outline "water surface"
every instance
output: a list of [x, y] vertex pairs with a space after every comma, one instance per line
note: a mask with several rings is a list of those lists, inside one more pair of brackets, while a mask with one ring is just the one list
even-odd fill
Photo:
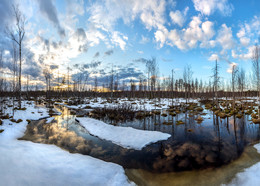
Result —
[[[249, 144], [256, 142], [260, 139], [260, 129], [259, 125], [252, 124], [247, 115], [240, 119], [232, 117], [224, 119], [217, 117], [210, 111], [206, 111], [205, 119], [201, 124], [197, 123], [195, 119], [197, 116], [188, 112], [179, 114], [174, 117], [171, 116], [163, 117], [159, 115], [145, 118], [144, 119], [125, 122], [116, 124], [122, 126], [130, 126], [138, 129], [154, 131], [153, 130], [165, 132], [172, 135], [168, 140], [155, 143], [147, 146], [141, 150], [126, 149], [114, 144], [110, 141], [102, 140], [89, 134], [88, 131], [75, 120], [75, 115], [73, 115], [69, 109], [63, 106], [55, 106], [62, 114], [59, 116], [55, 116], [55, 120], [51, 124], [46, 124], [45, 120], [35, 121], [31, 122], [27, 127], [27, 131], [22, 139], [40, 143], [54, 144], [73, 153], [79, 153], [92, 156], [103, 160], [119, 164], [128, 169], [138, 169], [147, 170], [150, 172], [172, 172], [199, 169], [214, 168], [231, 162], [238, 158]], [[176, 120], [184, 120], [184, 124], [176, 125]], [[115, 123], [104, 118], [106, 122], [113, 124]]]

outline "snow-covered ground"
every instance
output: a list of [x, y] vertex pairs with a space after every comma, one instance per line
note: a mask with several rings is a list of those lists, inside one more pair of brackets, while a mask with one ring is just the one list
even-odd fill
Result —
[[[248, 168], [243, 171], [245, 172], [241, 172], [236, 175], [236, 176], [229, 185], [230, 186], [235, 186], [239, 185], [248, 186], [260, 185], [260, 162], [259, 162]], [[260, 143], [253, 146], [257, 149], [258, 153], [260, 153]]]
[[14, 122], [12, 122], [8, 119], [4, 119], [3, 121], [3, 125], [0, 125], [0, 129], [4, 129], [4, 132], [0, 134], [1, 139], [2, 138], [15, 139], [23, 136], [25, 130], [28, 122], [25, 120], [36, 120], [49, 117], [49, 115], [47, 109], [43, 107], [35, 107], [34, 103], [32, 102], [27, 102], [23, 101], [22, 103], [23, 107], [26, 107], [26, 110], [15, 110], [13, 115], [13, 112], [11, 107], [7, 107], [5, 110], [5, 114], [9, 114], [9, 116], [13, 116], [13, 118], [14, 120], [22, 119], [22, 122], [18, 123]]
[[89, 132], [91, 134], [105, 140], [112, 141], [112, 142], [125, 148], [132, 149], [140, 150], [147, 145], [161, 140], [165, 140], [169, 138], [171, 135], [169, 134], [156, 131], [148, 131], [135, 129], [131, 127], [123, 127], [110, 125], [98, 120], [86, 117], [82, 118], [81, 117], [76, 119], [81, 123], [81, 125], [85, 127]]
[[46, 119], [46, 123], [51, 123], [55, 118], [54, 117], [50, 117]]
[[[175, 99], [163, 98], [158, 101], [158, 99], [150, 99], [152, 100], [146, 99], [139, 99], [129, 100], [126, 98], [118, 99], [115, 101], [111, 103], [107, 102], [107, 100], [103, 98], [99, 98], [95, 99], [86, 99], [85, 102], [89, 102], [88, 103], [76, 105], [67, 105], [63, 103], [56, 103], [62, 105], [63, 105], [69, 108], [74, 109], [81, 109], [87, 107], [85, 106], [89, 106], [93, 108], [114, 107], [116, 107], [120, 104], [131, 104], [133, 108], [133, 109], [140, 110], [145, 110], [149, 111], [155, 109], [166, 109], [170, 106], [168, 105], [172, 105], [172, 101], [173, 101], [173, 105], [178, 105], [182, 103], [186, 103], [186, 99], [181, 98]], [[189, 99], [188, 102], [198, 103], [198, 100], [200, 99]]]
[[[77, 154], [72, 154], [53, 145], [41, 144], [34, 143], [27, 141], [20, 141], [16, 138], [22, 137], [26, 129], [27, 122], [26, 119], [35, 120], [45, 117], [49, 117], [47, 110], [44, 108], [36, 108], [33, 103], [29, 104], [23, 103], [24, 107], [28, 108], [24, 111], [20, 110], [15, 111], [14, 115], [14, 119], [23, 119], [23, 121], [19, 123], [14, 123], [7, 119], [3, 120], [3, 123], [0, 128], [5, 130], [0, 135], [0, 185], [6, 185], [10, 186], [15, 185], [103, 185], [113, 185], [117, 186], [126, 185], [136, 185], [132, 182], [129, 182], [123, 168], [119, 165], [103, 161], [89, 156]], [[11, 115], [11, 108], [5, 111]]]
[[0, 181], [0, 185], [16, 186], [17, 185], [101, 185], [113, 185], [117, 186], [128, 185], [134, 185], [134, 183], [130, 183], [125, 175], [124, 170], [121, 166], [113, 163], [109, 163], [92, 157], [78, 154], [72, 154], [61, 149], [53, 145], [39, 144], [26, 141], [21, 141], [15, 140], [11, 141], [0, 138]]

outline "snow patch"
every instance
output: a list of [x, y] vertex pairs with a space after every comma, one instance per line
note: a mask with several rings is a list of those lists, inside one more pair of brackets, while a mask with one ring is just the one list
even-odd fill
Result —
[[[257, 163], [252, 166], [248, 168], [245, 169], [244, 172], [241, 172], [237, 174], [235, 178], [234, 178], [230, 184], [227, 185], [231, 186], [235, 186], [240, 185], [246, 186], [259, 185], [260, 183], [260, 163]], [[253, 146], [257, 149], [258, 153], [260, 153], [260, 144], [257, 144]]]
[[1, 170], [0, 176], [1, 184], [10, 186], [21, 185], [99, 185], [111, 185], [115, 186], [128, 185], [134, 185], [133, 181], [130, 183], [127, 178], [122, 167], [116, 164], [107, 162], [88, 156], [77, 154], [72, 154], [53, 145], [40, 144], [27, 141], [17, 141], [0, 142], [0, 164]]
[[53, 117], [49, 117], [51, 118], [47, 118], [46, 121], [47, 124], [52, 122], [55, 118]]
[[116, 144], [125, 148], [129, 149], [133, 149], [140, 150], [147, 145], [159, 141], [168, 139], [171, 135], [169, 134], [156, 131], [147, 131], [135, 129], [131, 127], [126, 127], [116, 126], [110, 125], [98, 120], [90, 118], [84, 117], [86, 118], [77, 118], [81, 125], [85, 127], [89, 132], [91, 134], [105, 140], [111, 141]]
[[[53, 145], [40, 144], [27, 141], [17, 140], [17, 138], [22, 137], [26, 129], [27, 123], [26, 119], [33, 120], [49, 117], [49, 115], [46, 108], [42, 107], [37, 107], [32, 103], [28, 104], [23, 102], [24, 107], [28, 109], [24, 110], [15, 110], [13, 117], [15, 119], [22, 119], [23, 121], [19, 123], [14, 123], [7, 119], [3, 120], [3, 123], [0, 127], [0, 129], [4, 129], [4, 132], [0, 133], [0, 185], [16, 186], [17, 185], [62, 185], [109, 185], [107, 186], [136, 185], [132, 182], [129, 182], [123, 168], [119, 165], [103, 161], [86, 155], [76, 154], [72, 154]], [[12, 108], [5, 109], [5, 114], [12, 115]], [[46, 120], [49, 121], [53, 119], [52, 117]]]

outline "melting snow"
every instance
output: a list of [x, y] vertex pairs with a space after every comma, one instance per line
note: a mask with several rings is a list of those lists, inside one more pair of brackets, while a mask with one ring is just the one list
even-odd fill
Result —
[[85, 127], [89, 132], [91, 134], [105, 140], [112, 141], [112, 142], [125, 148], [132, 149], [140, 150], [147, 145], [155, 142], [168, 139], [171, 135], [169, 134], [156, 131], [147, 131], [135, 129], [131, 127], [123, 127], [110, 125], [98, 120], [90, 118], [84, 117], [86, 118], [77, 118], [81, 125]]
[[[132, 182], [129, 182], [123, 168], [119, 165], [103, 161], [89, 156], [77, 154], [72, 154], [53, 145], [41, 144], [34, 143], [27, 141], [20, 141], [16, 138], [22, 137], [26, 129], [27, 122], [26, 119], [35, 120], [48, 117], [47, 109], [35, 107], [34, 104], [26, 105], [23, 103], [27, 109], [25, 111], [19, 110], [15, 111], [14, 115], [14, 119], [23, 119], [22, 123], [14, 123], [7, 119], [3, 120], [3, 123], [0, 127], [0, 129], [4, 129], [4, 132], [0, 133], [0, 185], [81, 185], [112, 185], [116, 186], [127, 185], [136, 185]], [[5, 111], [11, 115], [11, 108]], [[52, 118], [48, 118], [49, 122]]]
[[[241, 172], [236, 175], [236, 176], [229, 185], [232, 186], [240, 185], [247, 186], [259, 185], [260, 183], [260, 163], [256, 163], [256, 164], [250, 167], [245, 169], [244, 172]], [[260, 153], [260, 144], [257, 144], [253, 146], [257, 149], [258, 153]]]

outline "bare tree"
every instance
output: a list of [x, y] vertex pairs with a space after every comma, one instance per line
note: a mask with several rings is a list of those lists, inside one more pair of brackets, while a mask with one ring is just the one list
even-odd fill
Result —
[[213, 73], [213, 80], [214, 78], [213, 85], [213, 93], [214, 91], [213, 101], [213, 103], [215, 98], [215, 103], [217, 108], [219, 107], [218, 102], [218, 90], [220, 78], [219, 75], [219, 66], [217, 62], [217, 60], [216, 60], [214, 68], [212, 69]]
[[238, 74], [238, 87], [241, 94], [241, 97], [245, 96], [244, 95], [245, 81], [245, 72], [243, 68], [240, 68]]
[[50, 84], [52, 75], [50, 69], [46, 67], [43, 69], [43, 73], [46, 83], [46, 99], [49, 99], [50, 94], [49, 96], [49, 93], [51, 84], [50, 86]]
[[70, 91], [70, 70], [72, 70], [68, 65], [67, 70], [67, 91]]
[[18, 5], [14, 6], [13, 4], [13, 9], [16, 22], [16, 24], [15, 28], [9, 28], [9, 26], [6, 30], [6, 32], [9, 38], [14, 41], [18, 45], [19, 49], [19, 68], [18, 81], [19, 103], [19, 108], [21, 108], [21, 80], [22, 62], [22, 43], [24, 38], [25, 32], [25, 18], [21, 11], [20, 10]]
[[185, 93], [186, 103], [187, 103], [190, 96], [191, 89], [191, 85], [192, 77], [193, 73], [190, 65], [186, 65], [188, 66], [185, 66], [183, 74], [183, 78], [184, 82]]
[[114, 90], [117, 91], [118, 91], [119, 77], [117, 72], [116, 77], [116, 79], [114, 83]]
[[18, 80], [17, 77], [18, 79], [17, 72], [17, 68], [18, 70], [17, 63], [17, 51], [16, 44], [13, 40], [13, 50], [12, 57], [13, 61], [12, 59], [13, 65], [12, 63], [13, 78], [13, 95], [17, 90], [17, 84]]
[[258, 44], [255, 44], [255, 46], [253, 52], [252, 60], [253, 66], [253, 73], [255, 77], [257, 91], [258, 93], [257, 100], [259, 105], [258, 106], [258, 118], [260, 118], [260, 107], [259, 109], [260, 105], [259, 101], [260, 93], [260, 69], [259, 64], [260, 66], [259, 61], [260, 49]]
[[113, 64], [112, 66], [110, 78], [109, 86], [111, 94], [111, 101], [113, 101], [113, 97], [114, 83], [114, 73]]
[[3, 54], [3, 52], [4, 51], [0, 50], [0, 92], [4, 91], [3, 90], [4, 82], [4, 78], [3, 63], [3, 56], [2, 58]]
[[171, 90], [172, 96], [171, 94], [172, 100], [172, 104], [173, 106], [174, 92], [174, 69], [172, 69], [171, 73], [172, 71], [171, 81], [170, 86], [171, 84]]
[[98, 85], [98, 81], [97, 76], [95, 76], [94, 81], [94, 88], [95, 100], [97, 103], [97, 97]]
[[237, 74], [238, 70], [237, 69], [237, 65], [234, 63], [230, 64], [232, 65], [232, 77], [231, 81], [232, 85], [232, 89], [233, 103], [233, 111], [235, 107], [235, 87], [237, 78]]
[[149, 95], [150, 99], [152, 96], [152, 92], [156, 91], [155, 90], [156, 83], [158, 74], [158, 67], [157, 62], [155, 57], [151, 57], [153, 58], [150, 60], [146, 60], [146, 64], [147, 76], [147, 87], [149, 92], [150, 90], [150, 97]]

